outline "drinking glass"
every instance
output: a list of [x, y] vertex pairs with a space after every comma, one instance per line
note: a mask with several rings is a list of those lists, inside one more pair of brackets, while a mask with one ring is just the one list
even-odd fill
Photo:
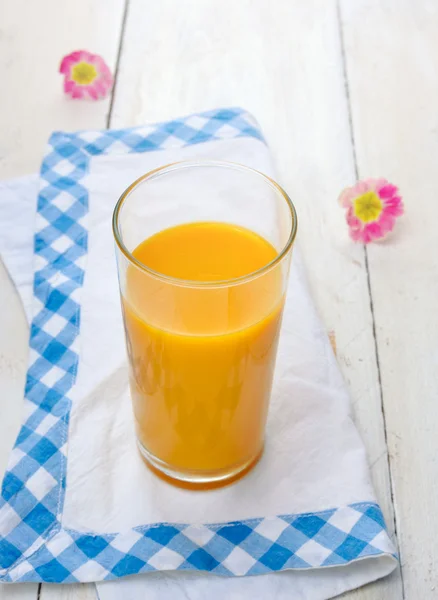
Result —
[[[171, 164], [149, 172], [130, 185], [116, 204], [113, 220], [121, 298], [130, 374], [130, 386], [138, 446], [142, 456], [152, 470], [174, 483], [190, 487], [215, 487], [239, 478], [255, 465], [263, 452], [264, 436], [292, 249], [297, 229], [297, 218], [293, 204], [283, 189], [269, 177], [248, 167], [233, 163], [199, 160]], [[236, 277], [212, 280], [208, 273], [197, 279], [182, 279], [153, 268], [140, 258], [136, 249], [145, 241], [167, 230], [191, 226], [211, 227], [212, 233], [222, 232], [222, 242], [212, 250], [220, 258], [228, 249], [227, 234], [252, 236], [254, 244], [264, 244], [272, 250], [272, 257], [259, 268]], [[168, 262], [198, 260], [197, 248], [175, 241], [171, 250], [159, 257]], [[252, 251], [244, 247], [235, 255], [236, 263], [252, 259]], [[212, 245], [218, 236], [212, 235]]]

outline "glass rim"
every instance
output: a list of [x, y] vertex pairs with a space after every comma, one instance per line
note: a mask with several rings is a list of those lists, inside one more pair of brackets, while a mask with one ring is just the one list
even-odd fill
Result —
[[[138, 178], [126, 188], [118, 200], [113, 211], [112, 228], [115, 241], [118, 248], [130, 263], [144, 272], [167, 283], [185, 287], [214, 288], [231, 286], [247, 282], [258, 277], [271, 270], [285, 258], [291, 249], [297, 233], [297, 215], [294, 204], [283, 188], [273, 179], [260, 171], [236, 162], [204, 159], [197, 159], [172, 162], [149, 171]], [[258, 176], [276, 190], [284, 199], [289, 209], [292, 220], [290, 232], [287, 242], [275, 258], [262, 267], [242, 276], [225, 280], [211, 281], [205, 281], [191, 280], [173, 277], [152, 269], [134, 257], [124, 243], [119, 227], [119, 217], [121, 209], [130, 194], [142, 183], [157, 176], [163, 175], [179, 169], [195, 167], [208, 167], [206, 166], [227, 168], [246, 172]]]

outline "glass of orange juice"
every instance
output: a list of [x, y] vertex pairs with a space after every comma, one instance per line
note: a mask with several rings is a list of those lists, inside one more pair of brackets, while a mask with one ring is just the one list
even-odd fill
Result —
[[212, 487], [228, 483], [247, 472], [257, 462], [263, 451], [264, 435], [292, 249], [297, 227], [296, 213], [291, 200], [278, 184], [258, 171], [233, 163], [198, 160], [167, 165], [138, 178], [123, 194], [116, 205], [113, 218], [122, 306], [130, 371], [130, 384], [138, 446], [148, 466], [171, 482], [188, 487]]

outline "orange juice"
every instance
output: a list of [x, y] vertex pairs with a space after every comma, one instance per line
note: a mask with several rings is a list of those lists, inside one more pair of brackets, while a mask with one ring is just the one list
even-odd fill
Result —
[[138, 438], [146, 453], [177, 471], [191, 472], [236, 471], [249, 464], [261, 453], [283, 305], [283, 296], [280, 270], [275, 268], [261, 276], [243, 281], [228, 282], [257, 271], [275, 259], [278, 253], [270, 243], [252, 231], [237, 226], [214, 222], [201, 222], [181, 225], [164, 230], [143, 241], [131, 254], [150, 269], [174, 279], [164, 280], [131, 264], [127, 270], [123, 306], [127, 343], [131, 366], [130, 382]]

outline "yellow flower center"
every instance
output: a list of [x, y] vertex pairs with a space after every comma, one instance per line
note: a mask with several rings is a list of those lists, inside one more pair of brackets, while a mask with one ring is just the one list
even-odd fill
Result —
[[383, 203], [375, 192], [371, 191], [360, 196], [354, 200], [354, 213], [357, 218], [366, 223], [378, 220], [383, 209]]
[[92, 83], [98, 74], [96, 69], [93, 65], [86, 62], [80, 62], [72, 67], [71, 77], [77, 84], [82, 85], [88, 85]]

